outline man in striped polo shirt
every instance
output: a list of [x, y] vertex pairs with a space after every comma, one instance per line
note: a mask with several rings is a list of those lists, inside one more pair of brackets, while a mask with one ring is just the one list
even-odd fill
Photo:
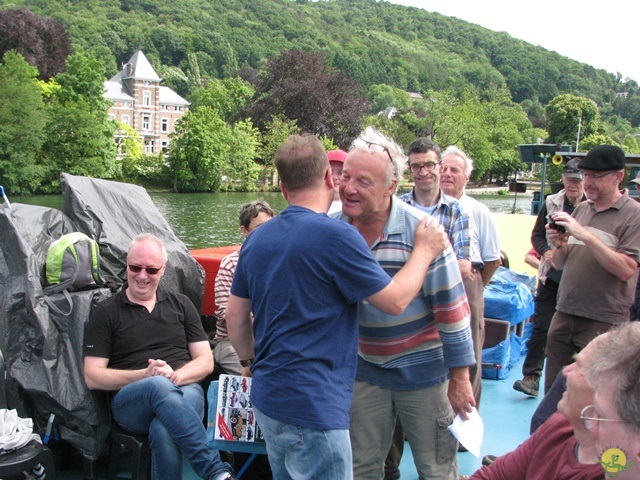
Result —
[[[353, 453], [354, 477], [358, 479], [381, 479], [383, 474], [383, 464], [390, 447], [396, 416], [400, 418], [407, 438], [411, 446], [419, 476], [423, 479], [457, 479], [457, 442], [447, 428], [457, 412], [465, 418], [475, 404], [469, 376], [469, 366], [475, 364], [469, 321], [469, 308], [455, 253], [450, 246], [441, 254], [432, 258], [421, 290], [404, 312], [397, 316], [387, 315], [366, 302], [361, 302], [359, 312], [359, 353], [354, 394], [350, 415], [351, 421], [350, 433]], [[343, 211], [337, 217], [355, 226], [371, 248], [373, 256], [391, 276], [402, 267], [412, 251], [412, 240], [417, 224], [426, 214], [399, 200], [394, 194], [406, 159], [400, 146], [369, 127], [353, 143], [344, 165], [340, 188]]]

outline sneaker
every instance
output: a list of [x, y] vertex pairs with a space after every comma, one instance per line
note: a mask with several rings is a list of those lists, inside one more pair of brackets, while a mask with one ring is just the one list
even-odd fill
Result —
[[539, 377], [535, 375], [527, 375], [521, 380], [517, 380], [513, 385], [514, 390], [518, 391], [530, 396], [534, 397], [538, 397], [539, 385]]

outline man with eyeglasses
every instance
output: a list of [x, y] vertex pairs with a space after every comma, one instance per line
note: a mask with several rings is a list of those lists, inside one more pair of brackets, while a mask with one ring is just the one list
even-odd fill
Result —
[[[594, 337], [630, 319], [630, 308], [634, 301], [640, 255], [640, 205], [630, 198], [627, 191], [619, 191], [624, 176], [625, 154], [618, 146], [602, 145], [590, 150], [577, 166], [582, 170], [587, 201], [580, 203], [571, 215], [561, 211], [555, 212], [546, 227], [549, 243], [553, 248], [553, 263], [563, 271], [559, 286], [556, 310], [549, 329], [546, 350], [547, 360], [545, 368], [545, 390], [547, 392], [560, 369], [571, 362], [573, 355], [581, 350]], [[551, 220], [562, 229], [556, 229]]]
[[[475, 363], [469, 323], [469, 309], [456, 258], [452, 248], [448, 247], [430, 260], [420, 293], [414, 297], [404, 313], [394, 316], [383, 313], [367, 302], [359, 304], [359, 351], [353, 400], [350, 413], [351, 422], [350, 433], [353, 452], [353, 478], [379, 480], [383, 475], [383, 465], [391, 444], [396, 418], [399, 417], [413, 453], [414, 463], [421, 479], [453, 480], [457, 478], [457, 442], [447, 427], [458, 412], [464, 419], [476, 404], [469, 378], [469, 366]], [[369, 246], [374, 257], [387, 272], [393, 273], [405, 265], [413, 246], [413, 235], [425, 213], [401, 201], [394, 195], [405, 164], [405, 158], [401, 147], [369, 126], [353, 143], [344, 165], [340, 188], [342, 214], [336, 217], [356, 227]], [[435, 219], [427, 215], [431, 222], [436, 223]]]
[[206, 446], [206, 432], [202, 421], [204, 414], [204, 392], [199, 382], [213, 372], [213, 359], [209, 343], [196, 308], [186, 295], [170, 292], [158, 287], [166, 268], [167, 256], [163, 241], [150, 234], [141, 234], [134, 239], [127, 254], [127, 281], [119, 292], [95, 307], [85, 330], [84, 349], [84, 377], [88, 388], [108, 391], [111, 395], [111, 412], [118, 425], [128, 431], [140, 434], [148, 434], [151, 451], [151, 480], [182, 479], [182, 457], [186, 458], [200, 478], [211, 480], [225, 480], [232, 479], [230, 466], [220, 460], [219, 452]]
[[564, 165], [562, 172], [562, 181], [564, 188], [556, 194], [547, 196], [538, 214], [531, 236], [531, 242], [536, 252], [541, 256], [538, 271], [538, 280], [535, 301], [535, 312], [532, 318], [534, 326], [531, 336], [527, 343], [528, 351], [522, 368], [523, 378], [515, 381], [513, 385], [514, 389], [532, 397], [537, 397], [539, 390], [539, 381], [544, 366], [545, 350], [548, 329], [555, 311], [557, 293], [562, 271], [555, 268], [552, 262], [553, 251], [547, 239], [547, 231], [545, 227], [548, 222], [548, 217], [558, 211], [563, 211], [571, 214], [579, 203], [586, 199], [584, 193], [582, 172], [577, 168], [580, 158], [573, 158]]
[[468, 478], [475, 480], [540, 480], [563, 479], [598, 480], [603, 478], [603, 467], [599, 464], [595, 440], [584, 423], [582, 415], [587, 407], [594, 402], [594, 390], [587, 381], [585, 376], [594, 359], [598, 345], [608, 336], [615, 333], [607, 333], [593, 340], [575, 357], [575, 362], [564, 369], [562, 373], [566, 380], [566, 390], [557, 405], [557, 412], [552, 415], [524, 442], [514, 450], [495, 459], [490, 466], [484, 466]]
[[618, 480], [637, 480], [640, 476], [640, 322], [630, 322], [612, 331], [598, 343], [593, 354], [593, 359], [586, 373], [587, 380], [595, 390], [593, 405], [583, 411], [584, 424], [595, 438], [595, 442], [597, 458], [604, 467], [607, 477], [614, 477]]

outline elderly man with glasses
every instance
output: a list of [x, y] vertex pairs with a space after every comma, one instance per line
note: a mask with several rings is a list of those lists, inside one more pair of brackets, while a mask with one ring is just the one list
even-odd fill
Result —
[[594, 391], [585, 377], [589, 368], [594, 362], [595, 353], [600, 343], [608, 336], [618, 334], [611, 332], [596, 338], [583, 349], [575, 358], [575, 362], [564, 369], [563, 374], [566, 380], [567, 388], [557, 406], [558, 412], [554, 414], [524, 442], [513, 451], [499, 457], [489, 466], [484, 466], [469, 477], [474, 480], [541, 480], [558, 479], [601, 480], [603, 476], [603, 469], [599, 462], [595, 439], [589, 431], [590, 420], [584, 420], [584, 413], [594, 401]]
[[[355, 388], [350, 414], [351, 421], [350, 434], [353, 452], [354, 478], [378, 480], [383, 477], [383, 464], [391, 444], [396, 417], [399, 417], [412, 450], [415, 465], [421, 479], [453, 480], [457, 478], [457, 442], [447, 428], [457, 412], [465, 418], [475, 404], [467, 367], [475, 363], [469, 323], [469, 309], [456, 257], [451, 246], [431, 258], [422, 287], [403, 314], [394, 316], [383, 313], [367, 302], [359, 304], [359, 346]], [[343, 214], [335, 216], [357, 228], [368, 245], [374, 257], [386, 271], [392, 274], [405, 265], [413, 248], [413, 237], [421, 219], [426, 217], [435, 224], [434, 218], [400, 200], [394, 195], [406, 161], [403, 152], [397, 144], [371, 128], [367, 128], [352, 144], [343, 168], [340, 190]]]
[[219, 452], [206, 446], [203, 420], [204, 413], [204, 394], [199, 382], [213, 371], [213, 359], [209, 343], [196, 308], [186, 295], [170, 292], [158, 287], [166, 268], [167, 254], [162, 240], [150, 234], [141, 234], [134, 239], [127, 255], [127, 280], [120, 292], [95, 306], [85, 331], [84, 348], [84, 376], [88, 388], [111, 392], [111, 408], [114, 420], [124, 429], [133, 433], [148, 434], [151, 450], [151, 480], [182, 479], [182, 457], [186, 458], [200, 478], [208, 480], [223, 480], [232, 479], [230, 466], [220, 460]]
[[630, 308], [634, 301], [640, 255], [640, 205], [630, 198], [627, 191], [620, 191], [620, 184], [624, 178], [625, 154], [618, 146], [603, 145], [592, 148], [578, 165], [583, 175], [587, 201], [580, 203], [571, 215], [561, 211], [555, 212], [546, 227], [549, 243], [553, 249], [553, 264], [563, 271], [559, 286], [556, 310], [549, 329], [546, 349], [547, 361], [545, 368], [545, 392], [549, 389], [560, 369], [571, 362], [573, 355], [581, 350], [594, 337], [630, 319]]
[[591, 431], [595, 441], [596, 457], [604, 468], [607, 477], [614, 477], [618, 480], [637, 480], [640, 476], [640, 323], [632, 322], [622, 326], [611, 332], [599, 341], [593, 354], [593, 359], [586, 373], [587, 380], [595, 390], [595, 397], [592, 405], [584, 409], [582, 416], [585, 427]]

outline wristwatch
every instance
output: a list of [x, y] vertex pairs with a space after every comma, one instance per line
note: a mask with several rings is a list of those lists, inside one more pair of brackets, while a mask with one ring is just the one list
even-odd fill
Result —
[[252, 365], [254, 358], [250, 358], [252, 359], [242, 360], [240, 360], [240, 363], [242, 367], [249, 367]]

